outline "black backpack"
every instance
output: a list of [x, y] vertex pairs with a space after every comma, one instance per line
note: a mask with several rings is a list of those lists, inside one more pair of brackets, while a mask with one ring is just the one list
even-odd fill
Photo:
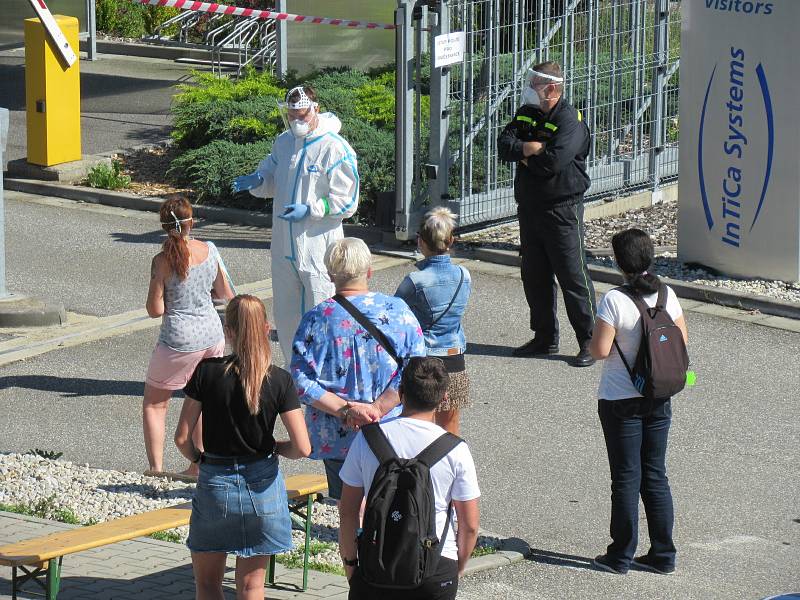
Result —
[[439, 538], [436, 531], [434, 491], [429, 469], [445, 456], [463, 440], [450, 433], [444, 433], [414, 458], [406, 459], [398, 457], [378, 423], [363, 426], [361, 430], [370, 448], [380, 463], [372, 482], [367, 498], [362, 530], [358, 538], [358, 557], [360, 573], [365, 582], [376, 587], [398, 589], [416, 589], [436, 571], [445, 538], [451, 523], [452, 505], [448, 506], [448, 512], [444, 530]]
[[681, 391], [685, 386], [689, 360], [685, 343], [681, 332], [666, 310], [667, 286], [661, 283], [655, 307], [650, 308], [640, 295], [627, 286], [614, 288], [629, 297], [635, 304], [641, 315], [642, 337], [636, 359], [632, 367], [628, 363], [615, 339], [614, 344], [630, 376], [633, 385], [642, 396], [648, 399], [667, 399]]

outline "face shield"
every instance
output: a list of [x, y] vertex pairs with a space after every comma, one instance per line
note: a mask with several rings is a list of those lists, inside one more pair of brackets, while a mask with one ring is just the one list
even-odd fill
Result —
[[525, 85], [522, 91], [521, 104], [539, 107], [542, 99], [539, 92], [540, 89], [549, 84], [563, 84], [563, 77], [559, 77], [532, 69], [528, 69], [525, 78]]
[[[302, 86], [298, 86], [288, 91], [285, 102], [278, 102], [278, 108], [285, 126], [289, 130], [297, 137], [306, 137], [312, 130], [317, 111], [318, 104], [310, 99], [305, 93]], [[289, 100], [291, 97], [300, 95], [293, 102]]]

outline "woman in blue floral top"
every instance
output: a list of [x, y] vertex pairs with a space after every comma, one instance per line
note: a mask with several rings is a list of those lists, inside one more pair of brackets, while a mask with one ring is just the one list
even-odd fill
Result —
[[[379, 420], [399, 405], [398, 389], [401, 377], [401, 367], [367, 330], [337, 301], [332, 298], [324, 301], [305, 314], [295, 335], [290, 369], [301, 402], [307, 405], [305, 416], [312, 446], [311, 459], [323, 459], [328, 479], [329, 496], [338, 500], [341, 494], [341, 480], [338, 474], [358, 428], [365, 424]], [[339, 295], [343, 296], [372, 322], [391, 342], [398, 357], [403, 360], [413, 356], [425, 356], [425, 346], [418, 320], [401, 298], [368, 291], [368, 280], [371, 276], [369, 249], [361, 239], [345, 238], [330, 244], [325, 256], [325, 265]]]

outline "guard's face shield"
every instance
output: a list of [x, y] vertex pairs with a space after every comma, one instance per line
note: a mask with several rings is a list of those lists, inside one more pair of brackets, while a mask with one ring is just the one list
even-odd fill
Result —
[[315, 128], [317, 121], [317, 110], [318, 104], [310, 99], [306, 95], [302, 86], [298, 86], [288, 91], [285, 102], [278, 102], [278, 108], [285, 126], [289, 130], [297, 137], [305, 137]]
[[541, 101], [550, 99], [557, 88], [557, 86], [563, 84], [563, 77], [559, 77], [532, 69], [528, 69], [525, 78], [525, 86], [522, 91], [522, 104], [537, 106], [541, 106]]

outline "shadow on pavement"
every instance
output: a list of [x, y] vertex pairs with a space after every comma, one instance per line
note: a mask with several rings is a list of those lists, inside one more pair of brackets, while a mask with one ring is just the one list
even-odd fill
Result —
[[[468, 342], [467, 347], [466, 354], [471, 355], [476, 355], [500, 357], [512, 357], [513, 346], [484, 344]], [[560, 354], [554, 354], [552, 355], [543, 355], [532, 357], [525, 357], [521, 360], [542, 360], [566, 362], [569, 363], [574, 357], [570, 355]]]
[[0, 378], [0, 389], [16, 388], [54, 392], [60, 392], [60, 396], [70, 398], [92, 396], [144, 396], [144, 381], [123, 381], [82, 378], [65, 378], [53, 376], [37, 375], [18, 375]]
[[574, 555], [566, 554], [535, 548], [531, 548], [530, 552], [526, 557], [527, 560], [541, 564], [562, 566], [592, 570], [597, 570], [591, 565], [591, 558]]
[[161, 499], [191, 500], [195, 496], [192, 488], [169, 490], [163, 490], [155, 486], [143, 484], [108, 484], [97, 486], [97, 489], [112, 493], [137, 494], [146, 497], [157, 497]]
[[[113, 112], [153, 114], [152, 108], [141, 102], [141, 96], [156, 90], [169, 90], [170, 97], [175, 93], [174, 86], [181, 82], [170, 79], [147, 79], [139, 77], [129, 77], [120, 75], [100, 74], [82, 72], [80, 76], [81, 80], [81, 112], [110, 112], [106, 110], [97, 111], [92, 108], [93, 100], [108, 97], [126, 97], [123, 106], [115, 102]], [[0, 90], [3, 100], [3, 105], [10, 110], [25, 110], [25, 64], [0, 64]], [[162, 109], [162, 113], [169, 112]]]
[[[199, 238], [205, 241], [212, 241], [219, 248], [251, 249], [262, 250], [268, 250], [271, 246], [266, 240], [258, 239], [237, 238], [230, 234], [225, 232], [213, 231], [207, 230], [203, 231], [200, 227], [196, 227], [194, 230]], [[161, 231], [155, 231], [139, 234], [120, 232], [112, 233], [111, 237], [116, 242], [135, 244], [156, 244], [160, 245], [164, 241], [165, 237]]]

